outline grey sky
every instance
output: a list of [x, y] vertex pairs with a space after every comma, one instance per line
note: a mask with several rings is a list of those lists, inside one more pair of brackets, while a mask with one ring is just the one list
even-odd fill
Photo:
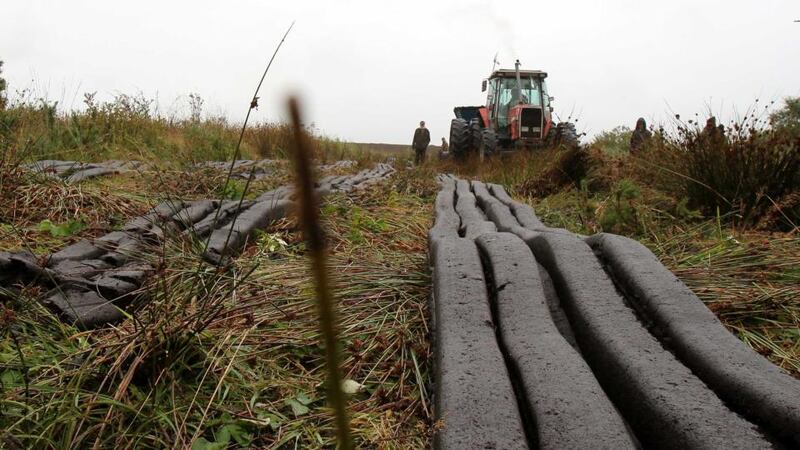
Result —
[[292, 19], [298, 21], [267, 78], [255, 120], [274, 120], [285, 116], [284, 100], [290, 91], [303, 94], [309, 120], [330, 136], [361, 142], [409, 143], [418, 120], [426, 119], [435, 141], [448, 134], [453, 105], [481, 104], [480, 80], [489, 74], [495, 52], [504, 67], [511, 67], [518, 57], [525, 68], [546, 70], [557, 113], [564, 118], [572, 111], [580, 118], [578, 128], [591, 134], [621, 124], [632, 126], [638, 116], [661, 122], [674, 110], [686, 117], [710, 107], [724, 118], [747, 109], [756, 98], [766, 101], [800, 93], [800, 22], [800, 4], [797, 0], [665, 1], [446, 1], [434, 2], [328, 1], [300, 2], [249, 1], [227, 2], [187, 1], [74, 1], [5, 0], [0, 19], [0, 59], [6, 60], [5, 77], [13, 90], [30, 87], [67, 107], [79, 107], [84, 91], [95, 91], [104, 99], [118, 92], [158, 97], [162, 113], [186, 113], [187, 93], [196, 92], [206, 100], [206, 112], [241, 119], [268, 57]]

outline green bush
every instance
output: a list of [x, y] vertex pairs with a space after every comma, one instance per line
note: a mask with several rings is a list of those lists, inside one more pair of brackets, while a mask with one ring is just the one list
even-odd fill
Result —
[[641, 190], [632, 180], [626, 179], [622, 179], [613, 187], [610, 201], [606, 205], [600, 218], [600, 224], [603, 231], [623, 234], [627, 234], [638, 229], [638, 222], [636, 206], [634, 202], [641, 196]]
[[777, 111], [773, 112], [769, 117], [770, 123], [773, 129], [789, 133], [795, 136], [800, 136], [800, 97], [789, 97], [784, 100], [785, 103], [783, 107]]
[[613, 155], [628, 154], [630, 151], [630, 142], [632, 131], [629, 127], [622, 125], [609, 130], [604, 131], [596, 136], [591, 145], [592, 147], [596, 147], [601, 149], [608, 154]]

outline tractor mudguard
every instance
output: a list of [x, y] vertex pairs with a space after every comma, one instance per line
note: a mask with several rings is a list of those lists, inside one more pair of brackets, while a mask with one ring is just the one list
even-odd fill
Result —
[[482, 123], [482, 127], [487, 129], [490, 125], [489, 116], [489, 112], [487, 108], [488, 107], [480, 107], [479, 112]]
[[[469, 123], [473, 119], [481, 119], [481, 123], [485, 126], [486, 122], [483, 117], [482, 109], [485, 110], [485, 106], [461, 106], [453, 108], [456, 118], [462, 119]], [[486, 113], [486, 117], [488, 117], [488, 113]]]

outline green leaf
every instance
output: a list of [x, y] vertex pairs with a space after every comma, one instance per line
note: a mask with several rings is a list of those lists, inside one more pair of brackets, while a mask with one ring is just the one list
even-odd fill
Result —
[[229, 443], [232, 437], [240, 446], [246, 447], [250, 445], [253, 439], [253, 435], [248, 432], [245, 427], [237, 423], [232, 423], [224, 426], [219, 430], [216, 436], [218, 442], [222, 442]]
[[210, 442], [204, 438], [201, 437], [192, 444], [191, 450], [224, 450], [228, 447], [228, 442], [220, 443], [222, 442]]
[[[258, 412], [257, 415], [258, 420], [263, 424], [266, 423], [273, 431], [277, 431], [280, 427], [285, 419], [285, 417], [279, 413], [274, 411], [268, 411], [264, 410]], [[268, 405], [261, 403], [256, 403], [255, 408], [264, 408], [268, 406]]]
[[222, 186], [222, 192], [223, 196], [227, 199], [234, 200], [241, 200], [244, 195], [244, 184], [236, 180], [228, 180], [227, 183]]
[[218, 430], [214, 434], [215, 442], [220, 443], [228, 444], [230, 442], [231, 436], [230, 432], [227, 424]]
[[260, 242], [261, 246], [269, 252], [272, 253], [285, 250], [288, 244], [284, 239], [282, 239], [279, 233], [262, 233], [260, 237]]
[[39, 231], [48, 232], [54, 237], [68, 237], [86, 228], [85, 222], [72, 220], [62, 224], [55, 224], [48, 219], [45, 219], [39, 223], [38, 228]]
[[17, 386], [23, 384], [24, 379], [22, 375], [19, 371], [10, 369], [2, 372], [0, 376], [0, 381], [4, 386], [9, 387]]
[[301, 403], [304, 405], [308, 405], [314, 401], [313, 399], [309, 397], [306, 393], [302, 392], [301, 392], [296, 395], [296, 399]]
[[294, 414], [297, 417], [307, 414], [310, 410], [309, 408], [297, 400], [295, 399], [286, 399], [285, 404], [291, 407]]
[[192, 444], [192, 450], [222, 450], [228, 448], [232, 438], [237, 443], [239, 447], [248, 447], [252, 442], [253, 436], [244, 425], [235, 422], [233, 423], [228, 423], [219, 428], [214, 434], [215, 439], [213, 442], [201, 437]]
[[271, 413], [265, 412], [261, 412], [256, 415], [261, 420], [267, 422], [269, 426], [273, 431], [277, 431], [279, 429], [283, 422], [277, 415]]

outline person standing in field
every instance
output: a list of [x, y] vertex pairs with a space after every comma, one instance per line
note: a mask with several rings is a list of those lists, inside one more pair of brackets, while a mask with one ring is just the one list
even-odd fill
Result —
[[651, 137], [651, 132], [647, 128], [645, 118], [639, 118], [637, 121], [636, 126], [631, 136], [630, 143], [630, 150], [631, 154], [635, 154], [641, 151], [649, 141]]
[[705, 127], [700, 134], [700, 138], [704, 140], [705, 144], [710, 145], [719, 145], [727, 142], [724, 125], [721, 124], [717, 125], [717, 119], [713, 116], [708, 118]]
[[430, 132], [425, 126], [425, 122], [421, 121], [419, 127], [415, 131], [412, 143], [412, 147], [415, 152], [415, 164], [418, 165], [425, 161], [426, 151], [430, 141]]
[[449, 146], [445, 138], [443, 136], [441, 146], [439, 153], [439, 157], [440, 159], [444, 159], [449, 153]]

